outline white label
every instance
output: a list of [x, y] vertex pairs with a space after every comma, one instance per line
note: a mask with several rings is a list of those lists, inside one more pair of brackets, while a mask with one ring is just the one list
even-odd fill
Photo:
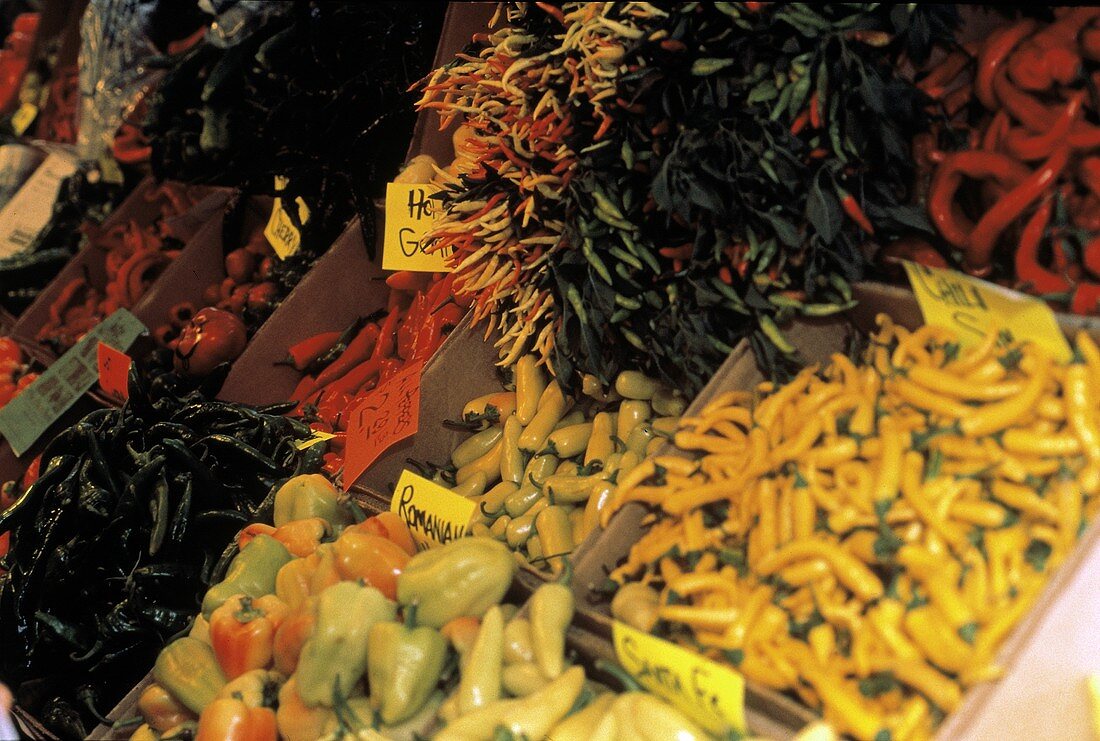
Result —
[[60, 152], [52, 152], [0, 212], [0, 258], [10, 257], [26, 250], [49, 223], [62, 181], [77, 171], [77, 163], [74, 157]]

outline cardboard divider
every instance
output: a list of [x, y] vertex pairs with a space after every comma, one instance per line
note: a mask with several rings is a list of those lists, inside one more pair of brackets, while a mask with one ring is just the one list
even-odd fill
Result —
[[[102, 292], [107, 284], [106, 251], [87, 244], [77, 253], [26, 309], [12, 327], [12, 333], [25, 341], [37, 344], [37, 334], [49, 321], [51, 306], [64, 289], [72, 280], [83, 277], [94, 287]], [[229, 190], [200, 186], [187, 188], [196, 202], [187, 214], [173, 218], [170, 222], [174, 233], [186, 245], [202, 224], [223, 208], [229, 196]], [[105, 232], [118, 225], [134, 221], [141, 225], [148, 225], [160, 216], [160, 207], [156, 200], [149, 200], [158, 186], [152, 178], [146, 178], [135, 189], [102, 224], [95, 227], [95, 232]], [[173, 265], [169, 265], [147, 291], [146, 295], [152, 291]], [[57, 354], [43, 345], [50, 357], [56, 359]]]
[[276, 363], [284, 359], [291, 345], [322, 332], [345, 330], [356, 318], [366, 316], [386, 306], [388, 289], [384, 284], [385, 273], [381, 270], [380, 250], [376, 250], [377, 260], [371, 260], [364, 243], [358, 219], [354, 219], [253, 337], [246, 350], [234, 364], [218, 397], [224, 400], [259, 405], [288, 400], [302, 375], [294, 368]]

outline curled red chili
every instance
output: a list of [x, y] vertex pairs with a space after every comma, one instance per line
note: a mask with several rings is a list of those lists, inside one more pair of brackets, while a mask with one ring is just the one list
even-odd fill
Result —
[[994, 82], [1006, 58], [1019, 43], [1034, 31], [1036, 22], [1030, 19], [1024, 19], [1013, 25], [995, 30], [987, 40], [978, 57], [978, 67], [974, 83], [974, 92], [981, 103], [988, 109], [996, 110], [999, 93], [995, 91]]
[[1039, 260], [1039, 249], [1052, 212], [1052, 203], [1048, 200], [1041, 204], [1028, 221], [1021, 235], [1020, 242], [1014, 258], [1017, 277], [1029, 291], [1040, 294], [1061, 293], [1068, 291], [1071, 287], [1068, 279], [1061, 275], [1044, 267]]
[[1047, 161], [989, 209], [971, 232], [968, 245], [965, 250], [965, 268], [975, 275], [986, 275], [991, 268], [990, 261], [996, 241], [1006, 227], [1016, 219], [1050, 187], [1061, 174], [1069, 161], [1069, 148], [1065, 145], [1058, 147]]
[[946, 240], [956, 247], [963, 248], [968, 244], [974, 224], [963, 212], [955, 196], [965, 176], [981, 180], [991, 179], [1008, 188], [1014, 187], [1028, 177], [1028, 170], [1016, 161], [1004, 155], [989, 152], [965, 151], [947, 154], [933, 177], [929, 191], [928, 204], [931, 220]]

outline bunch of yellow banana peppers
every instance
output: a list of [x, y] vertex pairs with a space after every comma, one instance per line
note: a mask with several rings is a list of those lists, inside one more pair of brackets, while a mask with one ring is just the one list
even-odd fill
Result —
[[615, 616], [647, 631], [659, 623], [669, 635], [731, 665], [761, 685], [794, 693], [843, 732], [863, 741], [927, 739], [969, 686], [997, 676], [996, 650], [1038, 596], [1051, 571], [1064, 560], [1100, 503], [1100, 351], [1085, 334], [1077, 337], [1075, 359], [1061, 365], [1036, 345], [997, 346], [995, 337], [965, 352], [952, 332], [930, 325], [911, 332], [882, 317], [861, 365], [838, 353], [824, 368], [808, 368], [787, 385], [721, 394], [694, 417], [684, 419], [673, 440], [683, 454], [651, 457], [620, 480], [605, 518], [630, 501], [650, 506], [649, 528], [611, 578], [624, 585], [611, 605]]
[[[608, 738], [659, 738], [667, 729], [683, 739], [706, 738], [692, 723], [658, 698], [636, 692], [618, 696], [587, 680], [583, 667], [569, 665], [565, 636], [574, 615], [573, 594], [563, 583], [540, 586], [523, 612], [502, 603], [518, 565], [505, 544], [488, 537], [466, 537], [418, 554], [405, 524], [388, 512], [355, 524], [336, 491], [322, 476], [292, 478], [276, 495], [274, 526], [252, 525], [242, 530], [240, 554], [230, 563], [224, 580], [210, 588], [190, 634], [172, 642], [161, 653], [138, 704], [144, 723], [131, 736], [132, 741], [165, 741], [188, 738], [198, 741], [312, 741], [316, 739], [410, 739], [429, 736], [442, 739], [585, 738], [599, 726]], [[646, 737], [633, 734], [640, 721], [648, 727]]]
[[548, 378], [534, 355], [520, 357], [514, 369], [515, 389], [475, 398], [464, 407], [464, 421], [478, 430], [451, 453], [450, 470], [437, 474], [437, 482], [478, 501], [479, 507], [471, 532], [504, 541], [530, 563], [560, 574], [566, 557], [594, 530], [618, 478], [627, 474], [675, 430], [678, 419], [687, 405], [682, 395], [635, 371], [625, 371], [616, 378], [611, 390], [605, 392], [593, 376], [585, 376], [581, 401], [568, 400], [557, 381]]

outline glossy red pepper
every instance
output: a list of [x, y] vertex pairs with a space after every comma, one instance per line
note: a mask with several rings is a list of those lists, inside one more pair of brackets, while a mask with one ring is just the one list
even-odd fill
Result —
[[1026, 167], [1009, 157], [991, 152], [973, 151], [964, 151], [947, 154], [934, 174], [929, 190], [928, 203], [929, 213], [935, 226], [949, 243], [960, 248], [967, 246], [974, 224], [963, 212], [956, 199], [956, 195], [964, 177], [982, 180], [992, 179], [1006, 188], [1013, 188], [1028, 177], [1029, 173]]
[[1031, 19], [1025, 19], [1014, 24], [996, 29], [991, 33], [983, 46], [978, 58], [978, 65], [974, 83], [974, 92], [981, 103], [989, 110], [997, 110], [999, 93], [995, 92], [994, 81], [1004, 62], [1015, 47], [1035, 30], [1036, 22]]
[[1041, 294], [1064, 293], [1071, 289], [1070, 281], [1063, 276], [1044, 267], [1039, 260], [1039, 249], [1052, 212], [1052, 204], [1049, 200], [1042, 203], [1027, 223], [1022, 233], [1014, 259], [1017, 279], [1022, 283], [1022, 287], [1031, 292]]
[[208, 307], [199, 311], [182, 329], [174, 355], [174, 365], [177, 371], [196, 376], [206, 376], [222, 363], [234, 361], [244, 350], [247, 344], [247, 331], [242, 321], [231, 313], [214, 308]]

